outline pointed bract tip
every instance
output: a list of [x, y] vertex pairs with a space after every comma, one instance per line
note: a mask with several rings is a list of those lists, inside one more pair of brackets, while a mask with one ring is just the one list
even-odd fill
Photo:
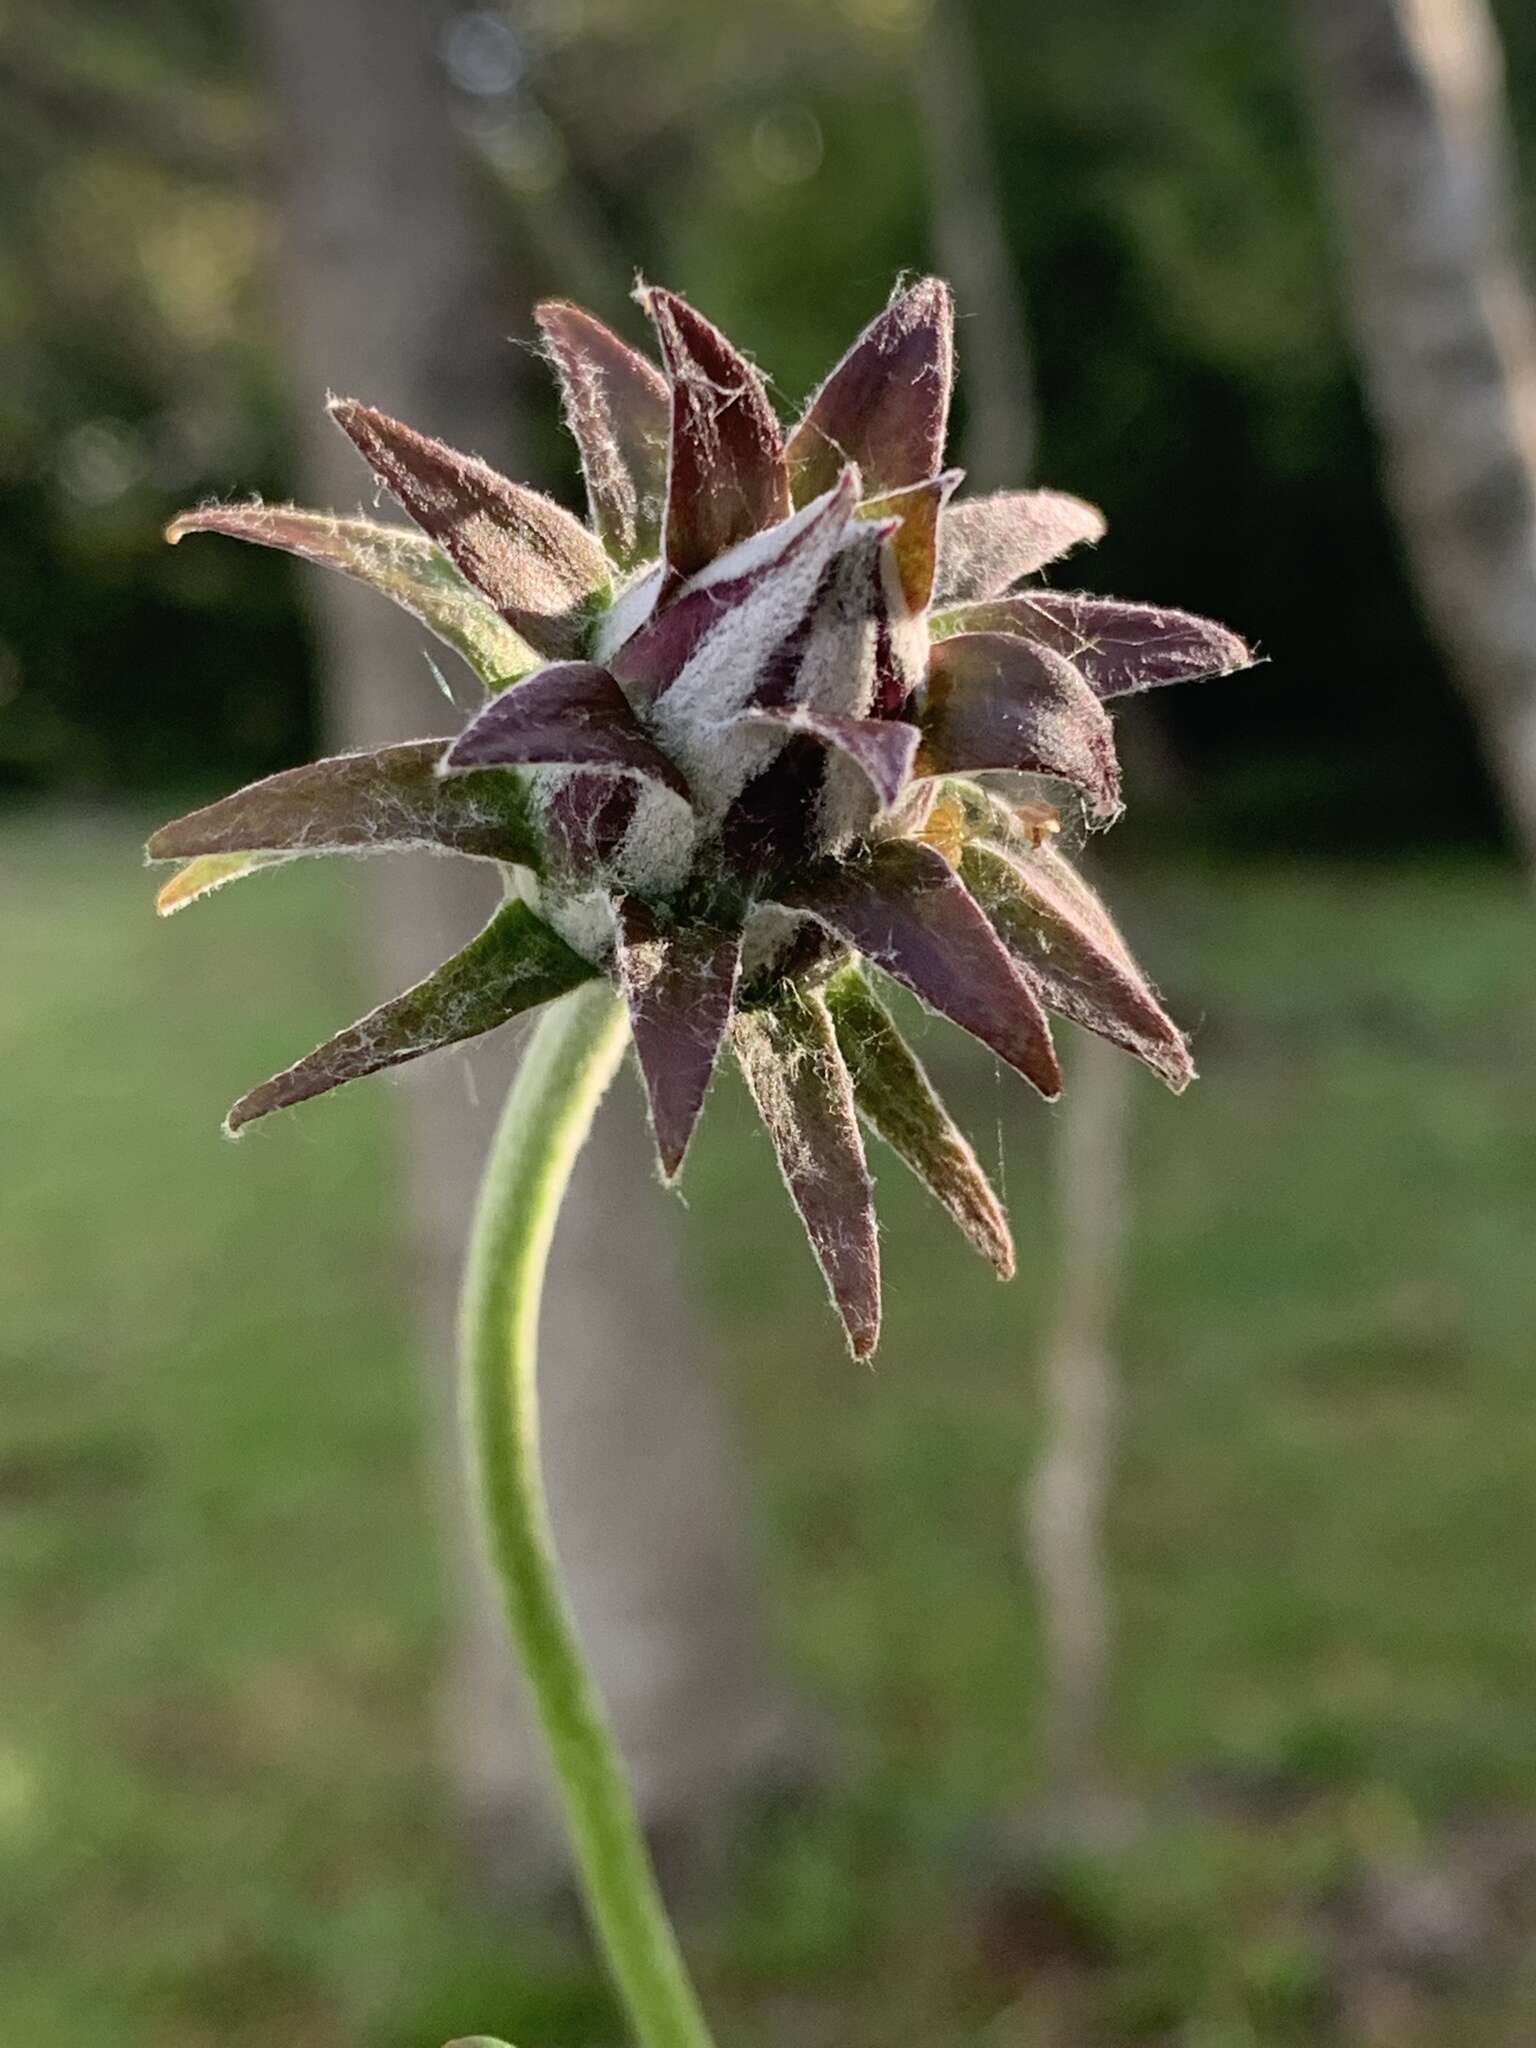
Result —
[[386, 443], [397, 435], [412, 441], [427, 439], [382, 409], [367, 404], [353, 397], [332, 395], [327, 399], [326, 410], [333, 423], [351, 439], [368, 460], [368, 443], [377, 444], [381, 437]]
[[929, 315], [940, 314], [953, 306], [953, 291], [945, 280], [934, 274], [928, 274], [909, 282], [899, 279], [893, 287], [886, 310], [905, 304], [913, 309]]
[[355, 398], [331, 394], [326, 401], [325, 410], [331, 420], [366, 456], [367, 452], [363, 445], [364, 441], [373, 438], [372, 430], [375, 422], [388, 422], [388, 416]]
[[953, 309], [947, 286], [931, 277], [899, 289], [824, 380], [788, 440], [786, 454], [798, 503], [824, 491], [836, 465], [851, 453], [860, 459], [871, 491], [893, 490], [933, 475], [941, 466], [953, 375]]
[[258, 497], [237, 508], [212, 501], [179, 512], [163, 529], [163, 539], [173, 547], [189, 535], [207, 532], [218, 532], [229, 523], [238, 523], [254, 515], [259, 517], [270, 509]]
[[259, 853], [229, 853], [198, 857], [182, 866], [158, 891], [155, 901], [155, 913], [162, 918], [168, 917], [260, 867], [271, 863]]
[[658, 1175], [663, 1187], [669, 1190], [675, 1188], [686, 1154], [687, 1147], [670, 1144], [664, 1147], [658, 1141], [656, 1154]]
[[862, 1326], [856, 1330], [844, 1324], [845, 1333], [850, 1353], [856, 1362], [867, 1363], [873, 1356], [879, 1344], [879, 1326]]
[[[1106, 1031], [1101, 1034], [1105, 1039], [1138, 1060], [1176, 1097], [1182, 1096], [1197, 1076], [1186, 1041], [1170, 1026], [1170, 1035], [1166, 1042], [1133, 1044]], [[1096, 1029], [1092, 1021], [1081, 1019], [1087, 1029]]]
[[761, 384], [761, 374], [752, 362], [718, 326], [679, 293], [664, 287], [639, 285], [635, 295], [655, 327], [665, 364], [675, 383], [677, 375], [688, 368], [701, 350], [720, 358], [720, 366], [740, 371], [754, 386]]
[[173, 547], [189, 535], [213, 533], [239, 538], [255, 538], [260, 523], [295, 509], [290, 506], [272, 506], [257, 496], [236, 505], [211, 500], [178, 513], [163, 529], [163, 539]]
[[696, 311], [682, 294], [666, 286], [654, 284], [637, 274], [636, 281], [631, 293], [632, 300], [654, 320], [657, 305], [670, 309], [681, 308], [698, 318]]
[[617, 365], [632, 367], [659, 380], [655, 366], [614, 329], [585, 308], [570, 300], [551, 298], [540, 301], [534, 308], [534, 321], [550, 352], [557, 356], [574, 351], [589, 355], [611, 370]]
[[632, 296], [655, 328], [665, 356], [668, 350], [669, 330], [674, 336], [677, 325], [699, 323], [712, 326], [682, 295], [666, 287], [648, 284], [641, 279], [635, 286]]
[[738, 543], [789, 518], [792, 505], [782, 434], [760, 372], [724, 333], [677, 294], [650, 287], [643, 301], [654, 325], [671, 391], [664, 554], [673, 582], [697, 573]]

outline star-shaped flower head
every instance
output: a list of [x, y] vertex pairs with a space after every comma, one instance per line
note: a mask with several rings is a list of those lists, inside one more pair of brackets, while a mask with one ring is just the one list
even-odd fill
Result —
[[499, 863], [507, 898], [478, 938], [441, 968], [236, 1102], [228, 1128], [486, 1031], [599, 975], [626, 997], [664, 1179], [676, 1176], [727, 1041], [756, 1103], [855, 1354], [873, 1350], [880, 1318], [878, 1239], [860, 1123], [883, 1137], [1005, 1278], [1014, 1256], [1002, 1205], [880, 999], [879, 980], [894, 980], [969, 1032], [1050, 1099], [1061, 1083], [1046, 1012], [1063, 1015], [1138, 1055], [1176, 1092], [1192, 1078], [1190, 1055], [1097, 898], [1052, 842], [1055, 805], [1016, 799], [1020, 772], [1065, 788], [1093, 826], [1119, 814], [1119, 775], [1105, 699], [1242, 666], [1251, 656], [1237, 637], [1193, 615], [1031, 585], [1025, 580], [1104, 529], [1096, 509], [1043, 489], [951, 502], [961, 475], [942, 463], [952, 380], [952, 305], [947, 286], [929, 279], [896, 293], [784, 434], [758, 370], [676, 294], [642, 288], [662, 368], [575, 306], [547, 303], [537, 313], [585, 472], [589, 520], [356, 400], [333, 401], [332, 413], [412, 526], [260, 505], [207, 507], [175, 521], [169, 537], [210, 530], [279, 547], [367, 582], [412, 612], [470, 665], [487, 698], [462, 732], [316, 762], [257, 783], [155, 833], [150, 858], [187, 862], [159, 897], [167, 912], [243, 873], [304, 854], [416, 847]]

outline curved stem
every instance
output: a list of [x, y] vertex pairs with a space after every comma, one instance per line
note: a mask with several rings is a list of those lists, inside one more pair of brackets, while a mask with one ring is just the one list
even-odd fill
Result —
[[558, 1573], [538, 1453], [537, 1336], [544, 1272], [561, 1202], [574, 1162], [628, 1039], [625, 1010], [606, 983], [593, 981], [547, 1010], [530, 1042], [501, 1118], [479, 1200], [463, 1294], [460, 1341], [470, 1422], [492, 1547], [514, 1636], [549, 1747], [592, 1919], [636, 2034], [645, 2048], [710, 2048], [710, 2037], [661, 1899], [617, 1744], [584, 1658]]

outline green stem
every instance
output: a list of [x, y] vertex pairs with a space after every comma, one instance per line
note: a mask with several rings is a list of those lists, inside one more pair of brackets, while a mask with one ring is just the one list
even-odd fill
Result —
[[471, 1426], [491, 1540], [513, 1633], [549, 1746], [592, 1919], [636, 2034], [645, 2048], [710, 2048], [710, 2036], [661, 1899], [618, 1747], [582, 1652], [559, 1576], [538, 1454], [537, 1337], [544, 1273], [560, 1206], [574, 1163], [628, 1040], [625, 1010], [606, 983], [593, 981], [548, 1009], [528, 1046], [500, 1122], [479, 1200], [463, 1293], [460, 1340]]

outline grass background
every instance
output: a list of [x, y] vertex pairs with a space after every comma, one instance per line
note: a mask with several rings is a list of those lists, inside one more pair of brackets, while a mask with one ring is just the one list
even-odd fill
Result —
[[[726, 2040], [751, 2044], [1164, 2043], [1203, 2048], [1308, 2040], [1527, 2042], [1536, 1981], [1522, 1934], [1441, 1983], [1339, 1991], [1340, 1901], [1363, 1868], [1444, 1857], [1486, 1819], [1536, 1807], [1536, 1413], [1531, 1372], [1536, 1314], [1536, 963], [1527, 902], [1511, 874], [1467, 866], [1221, 870], [1163, 866], [1130, 877], [1128, 916], [1176, 1013], [1195, 1022], [1203, 1083], [1179, 1104], [1137, 1078], [1134, 1230], [1121, 1346], [1128, 1393], [1111, 1537], [1120, 1633], [1114, 1712], [1118, 1764], [1145, 1823], [1111, 1852], [1052, 1869], [1050, 1910], [1011, 1911], [978, 1882], [979, 1842], [1038, 1796], [1033, 1621], [1016, 1543], [1018, 1488], [1035, 1432], [1034, 1364], [1051, 1263], [1046, 1110], [939, 1027], [928, 1048], [987, 1157], [1000, 1152], [1022, 1252], [1020, 1281], [1002, 1293], [888, 1158], [880, 1163], [889, 1329], [876, 1372], [850, 1367], [738, 1084], [719, 1087], [687, 1179], [686, 1249], [757, 1486], [752, 1504], [785, 1655], [844, 1735], [840, 1780], [824, 1807], [768, 1830], [697, 1942]], [[0, 825], [0, 2043], [136, 2048], [415, 2048], [487, 2024], [527, 2048], [619, 2038], [577, 1945], [496, 1925], [463, 1899], [432, 1765], [429, 1696], [440, 1623], [415, 1385], [390, 1246], [386, 1082], [345, 1093], [228, 1147], [217, 1124], [233, 1095], [371, 1001], [345, 944], [357, 872], [302, 864], [157, 926], [132, 817], [36, 813]]]

